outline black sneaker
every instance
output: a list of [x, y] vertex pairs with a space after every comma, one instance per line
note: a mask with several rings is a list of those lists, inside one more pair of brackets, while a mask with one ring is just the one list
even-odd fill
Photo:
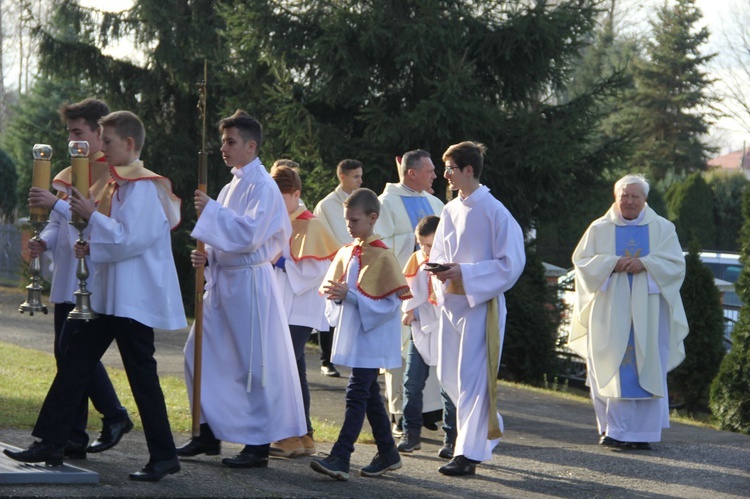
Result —
[[349, 477], [349, 462], [338, 456], [330, 455], [323, 459], [313, 459], [311, 462], [311, 468], [318, 473], [324, 474], [341, 481], [347, 481]]
[[445, 443], [437, 455], [441, 458], [451, 460], [454, 456], [454, 444], [450, 443]]
[[398, 450], [394, 446], [391, 450], [384, 454], [380, 452], [376, 454], [369, 465], [361, 468], [360, 475], [366, 477], [375, 477], [383, 475], [386, 472], [400, 469], [402, 464]]
[[402, 436], [397, 448], [398, 451], [404, 453], [410, 453], [416, 450], [421, 449], [421, 441], [420, 436], [414, 433], [406, 431]]

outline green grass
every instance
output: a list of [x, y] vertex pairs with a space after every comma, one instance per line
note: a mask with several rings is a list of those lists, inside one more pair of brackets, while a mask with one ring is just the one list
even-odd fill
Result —
[[[0, 427], [25, 428], [32, 428], [55, 373], [56, 369], [54, 357], [49, 354], [0, 342], [0, 422]], [[190, 432], [192, 425], [191, 413], [184, 379], [171, 376], [160, 376], [161, 385], [165, 398], [171, 426], [174, 432]], [[127, 408], [137, 429], [143, 429], [124, 369], [108, 368], [108, 372], [122, 404]], [[333, 442], [338, 436], [340, 426], [312, 417], [316, 441]], [[359, 443], [375, 443], [371, 434], [362, 432]], [[100, 429], [100, 424], [90, 417], [91, 431], [95, 432]], [[89, 411], [92, 416], [98, 413], [91, 405]]]
[[[54, 357], [49, 354], [0, 342], [0, 423], [0, 427], [25, 428], [32, 428], [56, 370]], [[189, 403], [184, 379], [171, 376], [161, 376], [160, 381], [164, 393], [171, 426], [174, 432], [190, 433], [192, 425]], [[137, 428], [143, 430], [136, 407], [124, 370], [116, 368], [108, 368], [108, 372], [122, 403], [128, 410]], [[591, 400], [585, 392], [567, 387], [554, 385], [552, 390], [503, 381], [501, 384], [572, 400], [587, 402]], [[340, 428], [340, 423], [333, 423], [313, 417], [312, 422], [315, 429], [315, 440], [322, 442], [336, 442]], [[686, 424], [718, 429], [707, 415], [689, 416], [673, 411], [670, 417], [675, 421]], [[371, 432], [362, 432], [358, 441], [362, 443], [375, 443]], [[89, 419], [93, 424], [90, 430], [95, 433], [101, 426], [94, 418]], [[98, 414], [90, 405], [90, 415]]]

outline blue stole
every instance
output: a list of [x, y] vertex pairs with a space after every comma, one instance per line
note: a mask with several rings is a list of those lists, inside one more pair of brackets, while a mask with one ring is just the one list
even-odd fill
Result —
[[[643, 389], [639, 383], [634, 341], [634, 331], [631, 323], [627, 347], [619, 369], [621, 398], [628, 399], [641, 399], [652, 398], [653, 394]], [[616, 226], [616, 252], [617, 256], [642, 257], [649, 254], [649, 234], [647, 225], [630, 225], [626, 226]], [[632, 288], [632, 274], [628, 274], [629, 283]]]
[[413, 231], [415, 229], [419, 221], [424, 217], [434, 214], [428, 199], [426, 196], [400, 196], [411, 223]]

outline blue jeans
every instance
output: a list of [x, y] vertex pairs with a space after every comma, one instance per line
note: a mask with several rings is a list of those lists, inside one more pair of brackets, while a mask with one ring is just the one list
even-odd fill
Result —
[[455, 445], [457, 436], [456, 417], [456, 407], [444, 389], [441, 386], [441, 396], [443, 404], [443, 424], [442, 428], [445, 434], [444, 437], [444, 443], [447, 444]]
[[[411, 337], [408, 346], [406, 365], [404, 374], [403, 409], [403, 423], [404, 431], [416, 436], [420, 436], [423, 423], [422, 413], [423, 409], [423, 391], [430, 372], [430, 366], [424, 362]], [[456, 408], [446, 393], [441, 387], [441, 396], [443, 403], [443, 427], [446, 443], [454, 443], [456, 439]]]
[[403, 425], [404, 431], [416, 436], [420, 435], [423, 422], [422, 414], [423, 410], [423, 391], [429, 375], [430, 366], [424, 362], [411, 337], [407, 348], [407, 355], [404, 373], [403, 402]]
[[346, 405], [344, 421], [337, 440], [330, 453], [349, 462], [356, 441], [361, 431], [366, 415], [371, 427], [379, 452], [384, 453], [393, 449], [396, 445], [391, 432], [390, 420], [380, 393], [377, 368], [352, 368], [346, 391]]

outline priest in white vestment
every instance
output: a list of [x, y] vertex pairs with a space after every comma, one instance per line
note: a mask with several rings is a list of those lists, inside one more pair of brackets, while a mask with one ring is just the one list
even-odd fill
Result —
[[435, 236], [430, 258], [432, 262], [445, 264], [450, 269], [434, 273], [441, 284], [435, 289], [441, 311], [439, 335], [438, 372], [442, 386], [456, 406], [457, 434], [453, 459], [439, 470], [443, 475], [456, 476], [475, 474], [476, 463], [492, 459], [492, 452], [502, 434], [503, 424], [496, 406], [496, 383], [506, 319], [505, 294], [518, 280], [525, 266], [524, 235], [519, 225], [502, 203], [493, 197], [488, 188], [479, 183], [484, 157], [484, 145], [472, 142], [463, 142], [449, 147], [443, 156], [446, 168], [444, 175], [451, 189], [459, 191], [458, 196], [445, 206]]
[[685, 357], [683, 342], [688, 333], [688, 326], [679, 291], [685, 275], [684, 256], [673, 224], [655, 213], [646, 203], [650, 186], [642, 175], [626, 175], [614, 185], [615, 202], [605, 215], [592, 223], [584, 234], [573, 254], [575, 268], [576, 292], [569, 342], [570, 347], [588, 361], [588, 380], [596, 414], [601, 446], [624, 449], [651, 449], [650, 443], [660, 441], [662, 428], [669, 428], [667, 373], [679, 365]]
[[[393, 250], [402, 269], [416, 249], [415, 228], [421, 219], [429, 215], [440, 215], [444, 204], [432, 194], [432, 182], [436, 178], [434, 165], [429, 153], [423, 150], [407, 151], [397, 164], [401, 181], [397, 183], [387, 183], [383, 192], [379, 197], [383, 207], [379, 221], [383, 223], [375, 228], [384, 242]], [[401, 420], [404, 406], [410, 403], [404, 392], [404, 371], [411, 341], [411, 327], [400, 325], [401, 337], [402, 366], [386, 371], [385, 380], [389, 411], [394, 419]], [[416, 403], [421, 406], [419, 413], [430, 413], [443, 409], [436, 368], [422, 363], [412, 367], [419, 378], [426, 377], [426, 384], [422, 392], [422, 398], [416, 397]], [[417, 436], [424, 421], [420, 418], [414, 421], [394, 421], [396, 425], [395, 434], [410, 431]], [[428, 423], [433, 423], [432, 419], [425, 414]]]

